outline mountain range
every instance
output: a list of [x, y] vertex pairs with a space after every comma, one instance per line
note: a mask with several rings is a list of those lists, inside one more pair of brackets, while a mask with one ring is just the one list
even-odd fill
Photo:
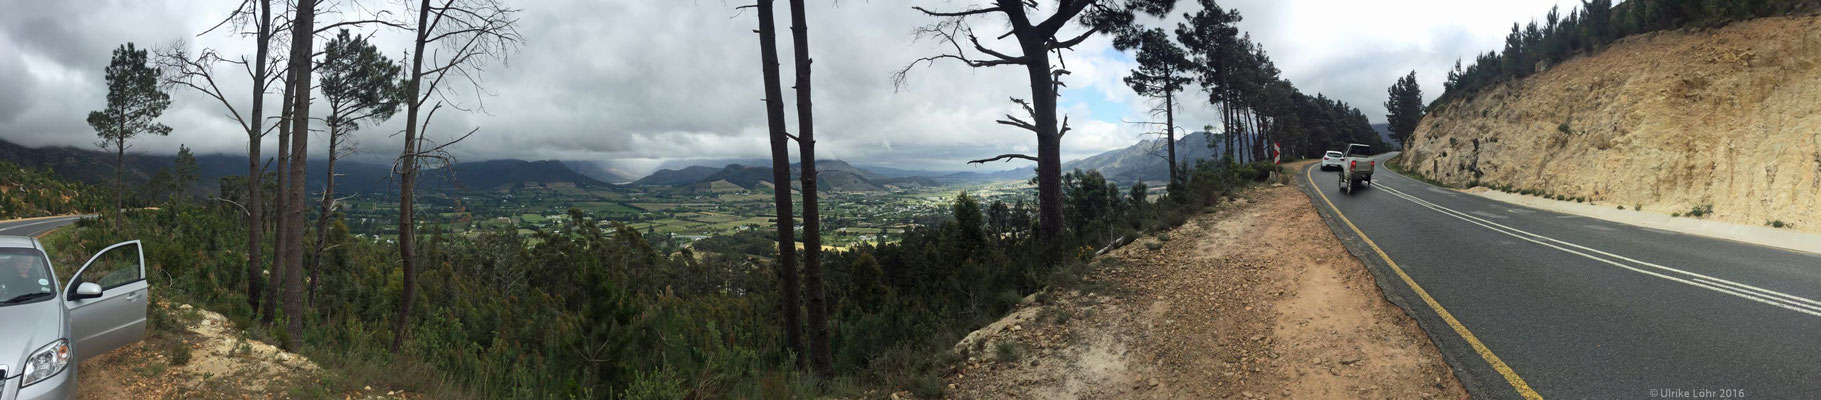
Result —
[[[497, 190], [527, 187], [611, 187], [607, 181], [584, 174], [568, 166], [570, 162], [554, 161], [492, 160], [475, 162], [461, 162], [451, 166], [423, 170], [419, 191]], [[101, 186], [111, 185], [114, 177], [114, 155], [95, 150], [63, 146], [31, 148], [0, 139], [0, 159], [31, 168], [50, 168], [59, 178]], [[337, 164], [337, 191], [347, 193], [390, 193], [398, 191], [389, 165], [355, 160], [339, 160]], [[186, 190], [193, 195], [206, 196], [215, 192], [222, 177], [245, 176], [248, 167], [244, 155], [204, 154], [196, 156], [199, 178]], [[124, 180], [129, 187], [141, 185], [159, 170], [175, 165], [175, 155], [129, 155]], [[327, 164], [325, 159], [311, 159], [307, 164], [305, 185], [312, 190], [323, 188]], [[268, 160], [268, 172], [275, 162]]]
[[[664, 168], [639, 178], [609, 162], [498, 160], [463, 162], [448, 167], [425, 170], [418, 190], [437, 192], [473, 190], [507, 190], [543, 187], [608, 187], [620, 185], [677, 187], [693, 191], [720, 191], [759, 190], [773, 185], [768, 159], [691, 159], [665, 161]], [[817, 162], [820, 191], [866, 192], [954, 183], [1023, 180], [1036, 175], [1033, 167], [984, 172], [965, 171], [959, 172], [904, 169], [880, 166], [856, 166], [841, 160], [821, 160]], [[110, 184], [113, 177], [113, 155], [94, 150], [71, 147], [29, 148], [0, 139], [0, 159], [35, 168], [50, 168], [62, 178], [98, 185]], [[1097, 170], [1113, 182], [1165, 181], [1168, 175], [1160, 139], [1153, 139], [1062, 164], [1062, 171]], [[391, 193], [397, 191], [390, 165], [366, 161], [344, 160], [337, 163], [337, 191], [349, 193]], [[246, 175], [245, 156], [221, 154], [197, 155], [200, 179], [189, 188], [190, 193], [201, 196], [213, 193], [222, 177]], [[174, 155], [141, 155], [129, 157], [126, 179], [129, 185], [140, 185], [158, 170], [174, 164]], [[1177, 139], [1178, 161], [1188, 163], [1211, 158], [1220, 153], [1219, 144], [1208, 148], [1208, 136], [1198, 131]], [[310, 160], [306, 184], [313, 190], [322, 188], [326, 164], [325, 160]], [[799, 188], [800, 164], [792, 164], [793, 187]]]

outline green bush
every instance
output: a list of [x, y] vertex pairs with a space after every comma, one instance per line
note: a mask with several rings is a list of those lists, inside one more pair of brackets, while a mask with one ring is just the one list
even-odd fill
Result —
[[177, 366], [186, 365], [192, 358], [191, 350], [188, 345], [181, 340], [173, 338], [166, 344], [165, 351], [170, 360], [170, 363]]
[[932, 375], [922, 375], [912, 380], [908, 388], [911, 393], [921, 398], [928, 398], [932, 399], [944, 397], [946, 389], [942, 381], [939, 377]]
[[1159, 250], [1163, 247], [1163, 243], [1156, 241], [1148, 241], [1144, 243], [1146, 249], [1155, 251]]
[[997, 361], [1007, 363], [1020, 361], [1021, 357], [1021, 348], [1016, 342], [1006, 339], [998, 342], [995, 347], [995, 357]]

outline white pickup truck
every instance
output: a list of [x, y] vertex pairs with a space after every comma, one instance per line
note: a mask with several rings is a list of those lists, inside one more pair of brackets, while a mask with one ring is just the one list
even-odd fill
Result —
[[1340, 190], [1348, 194], [1353, 194], [1362, 183], [1369, 185], [1372, 179], [1372, 175], [1375, 169], [1375, 160], [1371, 159], [1370, 147], [1363, 144], [1349, 144], [1341, 159], [1341, 170], [1339, 174], [1339, 182]]

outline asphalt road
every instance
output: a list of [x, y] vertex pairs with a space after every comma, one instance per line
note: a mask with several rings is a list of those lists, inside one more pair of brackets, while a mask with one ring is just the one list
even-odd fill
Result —
[[1406, 309], [1430, 335], [1475, 398], [1821, 398], [1821, 255], [1655, 230], [1519, 206], [1440, 188], [1399, 175], [1382, 167], [1384, 154], [1373, 186], [1349, 195], [1339, 192], [1337, 172], [1320, 171], [1315, 164], [1296, 172], [1300, 184], [1350, 251], [1367, 262], [1388, 298]]
[[56, 228], [74, 223], [87, 215], [33, 219], [0, 221], [0, 235], [13, 236], [35, 236]]

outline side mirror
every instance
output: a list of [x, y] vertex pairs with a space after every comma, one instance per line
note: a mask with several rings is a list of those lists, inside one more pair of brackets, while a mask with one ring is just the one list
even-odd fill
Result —
[[90, 282], [84, 282], [79, 284], [75, 291], [69, 298], [72, 300], [95, 298], [101, 297], [102, 293], [102, 289], [100, 285]]

